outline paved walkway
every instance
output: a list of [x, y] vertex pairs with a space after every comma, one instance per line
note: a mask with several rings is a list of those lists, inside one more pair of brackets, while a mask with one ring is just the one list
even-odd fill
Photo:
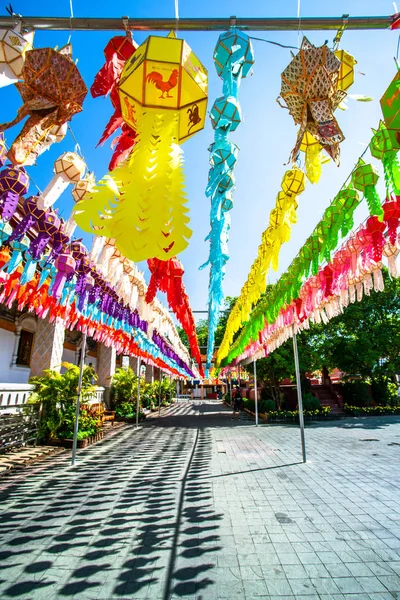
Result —
[[308, 462], [302, 465], [299, 430], [291, 426], [255, 426], [247, 419], [231, 423], [230, 414], [218, 402], [200, 405], [176, 404], [160, 420], [154, 417], [139, 431], [129, 428], [80, 454], [78, 467], [70, 468], [64, 455], [44, 461], [25, 473], [20, 471], [0, 478], [0, 599], [30, 599], [120, 600], [186, 598], [193, 600], [233, 599], [306, 600], [400, 600], [400, 417], [367, 418], [314, 424], [306, 430]]

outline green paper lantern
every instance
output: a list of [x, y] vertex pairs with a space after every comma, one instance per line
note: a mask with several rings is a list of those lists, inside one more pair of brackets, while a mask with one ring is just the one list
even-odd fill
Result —
[[400, 165], [397, 158], [397, 153], [400, 148], [400, 140], [398, 141], [395, 135], [391, 135], [390, 131], [381, 120], [377, 130], [373, 130], [374, 135], [370, 143], [370, 151], [372, 156], [382, 161], [384, 170], [387, 195], [390, 195], [390, 191], [393, 190], [397, 196], [399, 195], [400, 185]]
[[399, 70], [380, 100], [381, 107], [386, 126], [387, 127], [394, 146], [397, 144], [400, 132], [400, 72]]
[[379, 175], [377, 170], [373, 165], [365, 163], [361, 157], [352, 175], [352, 182], [354, 187], [363, 193], [368, 205], [369, 209], [371, 215], [376, 215], [381, 222], [384, 215], [380, 199], [377, 193], [375, 186], [379, 179]]

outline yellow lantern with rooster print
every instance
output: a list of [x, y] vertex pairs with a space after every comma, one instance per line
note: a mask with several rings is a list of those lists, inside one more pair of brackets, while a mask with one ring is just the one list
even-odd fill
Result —
[[182, 142], [204, 128], [207, 105], [207, 94], [208, 80], [207, 71], [193, 52], [185, 40], [176, 38], [175, 33], [171, 32], [168, 37], [149, 36], [127, 62], [122, 72], [119, 87], [119, 92], [123, 117], [126, 123], [136, 130], [136, 121], [144, 109], [159, 109], [179, 112], [178, 141]]

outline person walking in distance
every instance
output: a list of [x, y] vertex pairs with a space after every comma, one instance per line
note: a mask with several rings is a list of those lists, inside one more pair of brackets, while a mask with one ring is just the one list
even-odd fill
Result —
[[241, 391], [239, 387], [237, 387], [234, 395], [233, 404], [233, 412], [231, 420], [233, 420], [237, 417], [240, 421], [241, 415], [241, 411], [243, 410], [244, 404], [242, 397]]

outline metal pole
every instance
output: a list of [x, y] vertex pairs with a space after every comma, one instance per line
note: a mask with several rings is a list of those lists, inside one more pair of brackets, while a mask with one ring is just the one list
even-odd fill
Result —
[[179, 403], [179, 380], [177, 377], [176, 382], [176, 394], [177, 400]]
[[295, 366], [297, 391], [298, 399], [299, 417], [301, 440], [303, 461], [305, 464], [306, 460], [306, 449], [305, 445], [304, 424], [303, 405], [302, 400], [302, 396], [300, 376], [299, 361], [298, 357], [297, 338], [295, 332], [293, 335], [293, 343]]
[[230, 401], [231, 406], [232, 404], [232, 376], [230, 372], [229, 379], [229, 387]]
[[255, 401], [255, 418], [256, 426], [258, 426], [258, 400], [257, 381], [257, 376], [256, 361], [254, 358], [253, 362], [254, 368], [254, 381]]
[[87, 334], [83, 332], [81, 349], [80, 366], [77, 395], [76, 411], [74, 429], [73, 446], [72, 453], [72, 457], [71, 466], [75, 465], [76, 461], [77, 441], [78, 432], [79, 426], [80, 402], [81, 398], [82, 387], [82, 383], [84, 367], [85, 354], [86, 348]]
[[159, 391], [159, 407], [158, 405], [159, 411], [159, 418], [161, 415], [161, 390], [162, 376], [162, 372], [160, 367], [159, 384], [160, 382]]
[[[285, 18], [256, 18], [250, 17], [242, 18], [234, 16], [222, 18], [179, 18], [179, 31], [225, 31], [232, 27], [249, 31], [279, 31], [318, 30], [338, 30], [345, 22], [347, 30], [364, 30], [389, 29], [399, 15], [371, 16], [350, 16], [344, 15], [336, 17], [303, 17], [300, 21], [297, 17]], [[168, 31], [176, 29], [176, 20], [172, 18], [131, 18], [127, 17], [115, 18], [61, 17], [36, 17], [0, 16], [0, 28], [4, 29], [13, 28], [19, 21], [25, 29], [69, 31], [74, 30], [84, 30], [123, 31], [128, 30], [151, 31]]]
[[142, 358], [138, 357], [137, 368], [137, 375], [138, 379], [137, 388], [137, 395], [136, 416], [136, 428], [140, 427], [139, 426], [139, 419], [140, 399], [140, 375], [141, 363], [141, 359]]

